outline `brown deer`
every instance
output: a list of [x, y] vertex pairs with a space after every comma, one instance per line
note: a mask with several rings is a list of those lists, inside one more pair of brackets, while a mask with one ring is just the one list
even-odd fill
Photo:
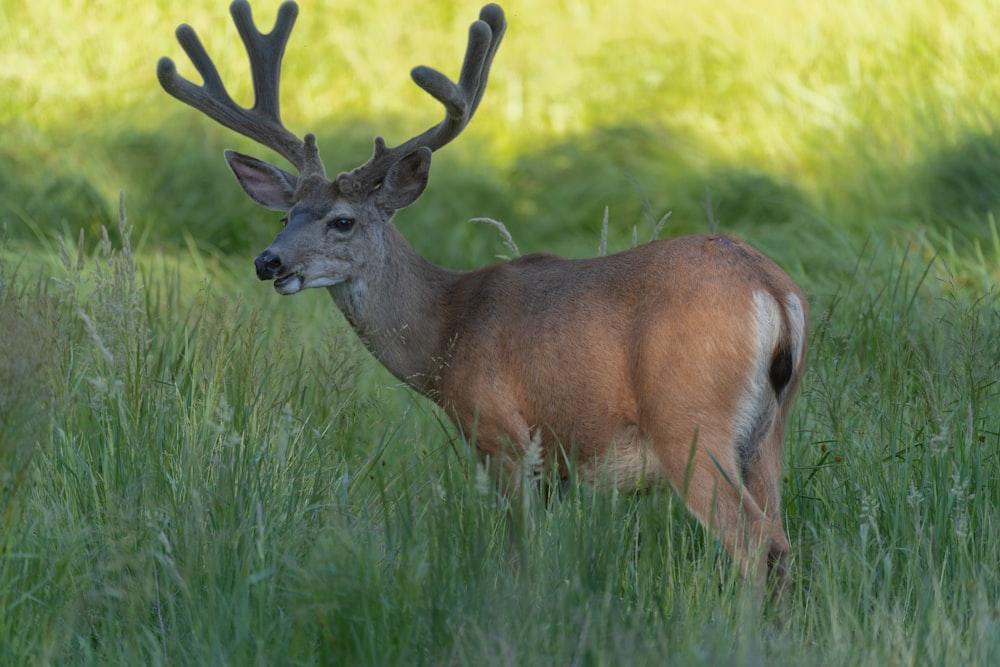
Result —
[[284, 49], [298, 11], [294, 1], [282, 4], [272, 33], [258, 32], [247, 1], [235, 0], [230, 11], [250, 57], [255, 96], [252, 109], [234, 103], [192, 27], [180, 25], [176, 36], [203, 79], [201, 87], [179, 76], [170, 58], [158, 62], [158, 77], [165, 91], [224, 125], [276, 151], [296, 168], [298, 175], [246, 155], [226, 150], [226, 159], [245, 192], [259, 204], [285, 213], [285, 227], [255, 261], [257, 275], [285, 295], [324, 286], [366, 347], [395, 376], [439, 405], [483, 456], [508, 492], [518, 486], [518, 458], [536, 441], [553, 469], [568, 476], [571, 464], [584, 480], [627, 488], [665, 482], [683, 499], [692, 514], [718, 535], [761, 599], [769, 569], [776, 572], [779, 591], [789, 546], [781, 521], [781, 452], [788, 417], [804, 368], [809, 311], [802, 291], [774, 262], [739, 240], [723, 235], [700, 235], [657, 241], [606, 257], [576, 260], [538, 253], [469, 272], [446, 270], [417, 255], [392, 223], [394, 212], [414, 202], [426, 188], [432, 153], [460, 135], [480, 104], [493, 58], [507, 26], [500, 6], [486, 5], [470, 29], [468, 47], [457, 84], [435, 70], [420, 66], [411, 71], [414, 82], [445, 106], [445, 120], [393, 149], [376, 137], [373, 156], [362, 166], [328, 180], [312, 133], [300, 139], [284, 127], [279, 114], [279, 75]]

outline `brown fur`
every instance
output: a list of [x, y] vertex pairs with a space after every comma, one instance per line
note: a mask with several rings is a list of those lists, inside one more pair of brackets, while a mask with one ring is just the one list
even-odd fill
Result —
[[[665, 479], [699, 520], [716, 531], [745, 574], [760, 584], [768, 562], [779, 564], [789, 549], [780, 517], [781, 450], [787, 415], [804, 367], [806, 307], [804, 295], [776, 265], [746, 245], [726, 236], [694, 236], [648, 244], [610, 257], [569, 261], [549, 255], [528, 257], [449, 278], [435, 319], [440, 322], [435, 374], [426, 378], [425, 392], [436, 400], [485, 456], [512, 464], [537, 432], [544, 451], [562, 466], [569, 450], [587, 478], [631, 488]], [[782, 304], [792, 295], [801, 301], [800, 346], [773, 420], [743, 458], [733, 439], [733, 415], [751, 373], [750, 304], [756, 290]], [[774, 349], [791, 346], [787, 322], [784, 333], [772, 342]], [[516, 479], [516, 469], [504, 473]]]

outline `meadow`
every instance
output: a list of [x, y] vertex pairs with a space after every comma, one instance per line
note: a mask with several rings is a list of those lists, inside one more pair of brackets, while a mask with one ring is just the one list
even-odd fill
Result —
[[[0, 664], [678, 665], [1000, 665], [1000, 320], [1000, 164], [997, 5], [993, 0], [755, 1], [506, 2], [509, 27], [480, 110], [462, 137], [435, 156], [429, 189], [396, 222], [418, 252], [453, 269], [480, 266], [511, 252], [493, 227], [468, 222], [482, 216], [504, 221], [520, 250], [587, 256], [647, 241], [662, 220], [661, 237], [717, 230], [739, 235], [774, 258], [804, 288], [812, 308], [809, 366], [785, 444], [784, 510], [794, 579], [784, 609], [748, 606], [726, 553], [667, 490], [637, 495], [574, 486], [533, 508], [512, 527], [521, 559], [512, 567], [505, 512], [474, 457], [438, 410], [397, 383], [366, 353], [322, 290], [283, 299], [253, 276], [252, 259], [277, 232], [279, 215], [257, 207], [242, 194], [221, 158], [223, 147], [277, 159], [163, 94], [155, 79], [155, 61], [166, 54], [194, 76], [172, 32], [183, 21], [195, 26], [237, 100], [251, 95], [249, 72], [225, 3], [0, 0], [0, 595]], [[440, 108], [407, 80], [410, 67], [425, 63], [454, 75], [478, 4], [304, 1], [284, 60], [283, 118], [294, 132], [316, 131], [328, 170], [347, 169], [367, 159], [375, 133], [395, 144], [438, 120]], [[259, 25], [270, 27], [278, 2], [253, 3]]]

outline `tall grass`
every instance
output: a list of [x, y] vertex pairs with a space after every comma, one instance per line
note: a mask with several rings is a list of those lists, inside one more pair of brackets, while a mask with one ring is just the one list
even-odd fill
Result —
[[[786, 267], [808, 293], [813, 314], [809, 367], [787, 440], [784, 504], [795, 572], [786, 610], [745, 608], [725, 552], [666, 491], [634, 496], [571, 486], [518, 521], [519, 565], [510, 563], [505, 507], [490, 492], [476, 463], [436, 410], [404, 389], [364, 353], [322, 292], [281, 300], [255, 282], [248, 257], [270, 239], [278, 222], [244, 200], [219, 158], [223, 146], [259, 152], [159, 92], [152, 70], [161, 54], [184, 60], [170, 32], [182, 20], [194, 24], [240, 100], [250, 94], [244, 55], [222, 5], [0, 2], [0, 223], [6, 233], [0, 263], [0, 664], [573, 664], [995, 664], [1000, 662], [1000, 381], [998, 273], [996, 90], [990, 79], [998, 47], [990, 2], [718, 2], [706, 9], [673, 2], [505, 4], [511, 26], [478, 117], [460, 141], [436, 158], [431, 188], [398, 222], [420, 251], [449, 266], [473, 266], [509, 251], [494, 230], [463, 221], [484, 215], [504, 222], [520, 249], [591, 255], [647, 238], [669, 210], [664, 235], [721, 227], [747, 237]], [[467, 23], [477, 8], [437, 4], [407, 9], [379, 0], [365, 5], [307, 1], [287, 54], [283, 112], [294, 130], [318, 130], [331, 172], [364, 160], [377, 131], [393, 142], [436, 120], [439, 110], [404, 79], [409, 66], [457, 64]], [[129, 226], [117, 197], [124, 187], [139, 225]], [[254, 3], [265, 30], [277, 5]], [[599, 238], [607, 205], [610, 234]]]
[[[784, 500], [796, 574], [782, 621], [744, 606], [727, 555], [666, 491], [637, 496], [576, 487], [535, 507], [519, 523], [520, 565], [510, 563], [505, 513], [473, 460], [435, 411], [377, 373], [319, 293], [263, 310], [240, 297], [241, 281], [221, 271], [199, 291], [188, 289], [187, 262], [136, 261], [123, 220], [120, 249], [106, 244], [93, 256], [69, 251], [54, 284], [3, 274], [4, 326], [24, 326], [24, 317], [44, 317], [37, 334], [6, 339], [3, 372], [24, 395], [4, 394], [0, 439], [14, 475], [5, 475], [0, 545], [0, 652], [3, 662], [98, 664], [654, 664], [668, 656], [686, 664], [796, 664], [820, 658], [827, 664], [990, 664], [1000, 658], [999, 494], [993, 481], [1000, 467], [1000, 358], [992, 350], [1000, 328], [997, 294], [979, 292], [919, 245], [910, 250], [875, 243], [850, 262], [860, 278], [812, 297], [817, 319], [808, 374], [789, 437]], [[29, 430], [8, 419], [31, 397], [40, 397]], [[54, 356], [30, 356], [45, 337], [58, 342]], [[306, 304], [313, 295], [322, 307], [318, 316]]]

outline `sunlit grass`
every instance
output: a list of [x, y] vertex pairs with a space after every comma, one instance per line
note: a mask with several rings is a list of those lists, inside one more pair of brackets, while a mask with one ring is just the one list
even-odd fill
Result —
[[[789, 214], [779, 207], [744, 215], [760, 189], [797, 202], [790, 215], [816, 215], [856, 234], [888, 232], [918, 223], [953, 227], [963, 239], [984, 239], [982, 219], [998, 198], [994, 179], [954, 179], [954, 174], [999, 173], [993, 115], [1000, 94], [988, 78], [1000, 49], [989, 2], [741, 2], [726, 0], [701, 8], [678, 2], [506, 4], [510, 26], [477, 117], [460, 141], [436, 158], [435, 177], [422, 203], [405, 214], [419, 241], [432, 228], [439, 242], [426, 245], [443, 262], [474, 251], [475, 262], [490, 257], [489, 249], [461, 223], [475, 215], [504, 219], [522, 240], [561, 240], [553, 250], [580, 254], [598, 226], [605, 204], [626, 230], [644, 219], [643, 196], [658, 216], [673, 209], [670, 232], [703, 229], [705, 189], [716, 191], [717, 217], [724, 226], [746, 230]], [[195, 25], [236, 99], [249, 103], [250, 81], [245, 55], [224, 3], [5, 2], [0, 24], [0, 78], [6, 92], [0, 105], [4, 181], [0, 193], [4, 222], [18, 234], [42, 235], [55, 224], [111, 226], [119, 190], [150, 217], [146, 238], [176, 243], [181, 231], [199, 230], [198, 242], [226, 250], [257, 246], [268, 231], [261, 214], [241, 198], [218, 154], [225, 146], [261, 152], [159, 90], [154, 71], [159, 56], [170, 55], [185, 75], [198, 78], [172, 34], [181, 21]], [[304, 3], [289, 45], [283, 79], [283, 117], [295, 132], [316, 131], [331, 172], [351, 167], [366, 158], [375, 133], [397, 142], [439, 119], [440, 108], [407, 79], [409, 68], [422, 62], [454, 75], [477, 4], [400, 7], [384, 0], [361, 5], [331, 1]], [[257, 2], [254, 14], [265, 29], [273, 23], [277, 2]]]

